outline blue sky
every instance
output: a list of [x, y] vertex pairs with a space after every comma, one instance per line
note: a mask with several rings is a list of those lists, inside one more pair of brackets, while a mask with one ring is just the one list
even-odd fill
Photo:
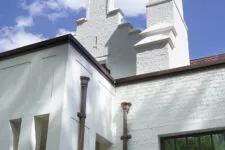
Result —
[[[2, 0], [0, 3], [0, 51], [8, 50], [38, 41], [47, 39], [70, 32], [75, 32], [76, 26], [75, 21], [80, 18], [85, 17], [85, 8], [86, 3], [85, 0], [44, 0]], [[183, 0], [185, 18], [189, 31], [189, 46], [191, 59], [199, 58], [218, 54], [225, 53], [225, 37], [224, 39], [225, 31], [225, 0]], [[125, 19], [133, 24], [135, 28], [145, 29], [145, 9], [144, 4], [146, 0], [115, 0], [116, 6], [122, 8], [126, 15]], [[129, 1], [133, 2], [131, 5]]]

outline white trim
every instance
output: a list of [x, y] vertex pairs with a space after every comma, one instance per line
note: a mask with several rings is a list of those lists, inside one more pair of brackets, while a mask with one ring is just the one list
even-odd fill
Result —
[[144, 37], [153, 35], [163, 33], [172, 31], [175, 37], [176, 35], [177, 37], [177, 32], [174, 26], [170, 24], [161, 24], [159, 25], [151, 26], [151, 27], [147, 29], [140, 33], [142, 37], [143, 36]]
[[135, 45], [136, 48], [141, 47], [155, 43], [161, 42], [163, 41], [167, 41], [172, 49], [175, 47], [174, 42], [172, 39], [172, 37], [168, 35], [158, 34], [159, 35], [150, 36], [143, 39], [137, 43]]

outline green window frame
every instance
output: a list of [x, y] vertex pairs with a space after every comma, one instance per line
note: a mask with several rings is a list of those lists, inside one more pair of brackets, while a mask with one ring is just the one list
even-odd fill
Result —
[[166, 137], [162, 137], [160, 138], [161, 142], [161, 150], [225, 150], [225, 130], [221, 130], [223, 131], [216, 131], [200, 133], [189, 134], [176, 136]]

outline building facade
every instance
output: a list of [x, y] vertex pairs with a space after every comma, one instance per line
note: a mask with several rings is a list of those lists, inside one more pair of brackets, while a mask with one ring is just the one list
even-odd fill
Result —
[[89, 0], [87, 11], [87, 17], [77, 21], [77, 28], [76, 37], [100, 63], [105, 64], [111, 71], [111, 75], [115, 78], [121, 78], [136, 75], [152, 72], [190, 65], [188, 44], [187, 27], [183, 15], [182, 0], [150, 0], [146, 5], [146, 9], [147, 29], [141, 32], [140, 30], [134, 29], [129, 22], [124, 21], [122, 12], [120, 9], [114, 8], [114, 0]]
[[87, 12], [87, 17], [77, 21], [77, 33], [75, 38], [71, 35], [67, 35], [9, 51], [0, 54], [0, 115], [0, 144], [2, 150], [198, 150], [225, 150], [225, 102], [224, 98], [225, 84], [225, 55], [214, 56], [190, 61], [189, 56], [187, 30], [183, 15], [182, 0], [150, 0], [146, 6], [147, 10], [147, 28], [143, 31], [135, 29], [128, 23], [123, 20], [122, 10], [114, 8], [114, 0], [89, 0]]

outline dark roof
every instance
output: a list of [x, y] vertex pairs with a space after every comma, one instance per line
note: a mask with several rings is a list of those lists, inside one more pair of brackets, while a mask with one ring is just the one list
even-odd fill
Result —
[[191, 73], [207, 69], [213, 69], [221, 67], [225, 67], [225, 54], [221, 54], [221, 55], [212, 56], [198, 59], [194, 60], [191, 60], [190, 65], [188, 66], [181, 67], [172, 69], [164, 70], [156, 72], [139, 75], [129, 77], [118, 79], [115, 81], [115, 85], [117, 86], [121, 86], [141, 82], [158, 79], [162, 78], [167, 77], [173, 76], [186, 73]]
[[113, 86], [114, 84], [114, 80], [109, 74], [96, 60], [78, 41], [70, 34], [69, 34], [67, 35], [66, 35], [48, 40], [33, 44], [19, 48], [12, 50], [0, 53], [0, 61], [12, 58], [30, 53], [43, 50], [47, 48], [53, 47], [64, 44], [68, 43], [72, 45], [83, 57], [99, 71]]
[[219, 54], [221, 55], [217, 55], [206, 57], [193, 60], [191, 60], [191, 65], [195, 65], [208, 63], [212, 62], [221, 61], [225, 59], [225, 54]]
[[0, 53], [0, 61], [7, 59], [8, 59], [26, 54], [52, 47], [64, 44], [69, 43], [90, 63], [97, 69], [99, 73], [103, 75], [112, 85], [119, 86], [147, 81], [161, 78], [166, 77], [177, 75], [185, 73], [191, 73], [207, 69], [212, 69], [225, 66], [225, 54], [207, 57], [194, 60], [191, 60], [191, 64], [192, 65], [183, 67], [171, 69], [140, 75], [133, 76], [114, 80], [104, 67], [103, 68], [89, 52], [70, 34], [68, 35], [67, 35], [48, 40], [30, 45], [19, 48], [13, 50]]

